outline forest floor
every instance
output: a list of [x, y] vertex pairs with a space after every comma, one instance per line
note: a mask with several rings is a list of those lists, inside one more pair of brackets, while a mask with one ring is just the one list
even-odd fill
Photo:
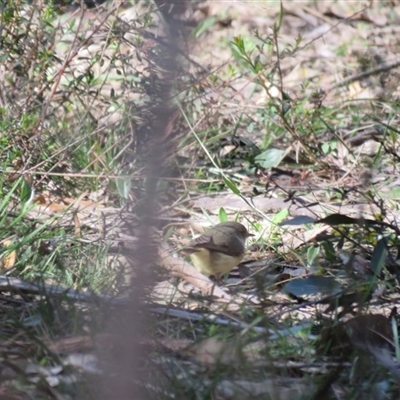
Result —
[[[399, 399], [400, 351], [396, 308], [400, 299], [399, 154], [399, 40], [400, 4], [395, 1], [249, 1], [198, 1], [179, 11], [179, 1], [160, 13], [155, 3], [109, 2], [97, 8], [38, 6], [22, 1], [2, 11], [0, 62], [0, 152], [1, 184], [0, 220], [2, 224], [0, 291], [4, 378], [0, 386], [0, 398], [94, 398], [92, 381], [99, 382], [102, 350], [120, 350], [117, 339], [107, 331], [117, 311], [127, 304], [130, 285], [140, 273], [134, 249], [139, 240], [144, 194], [151, 183], [146, 176], [146, 147], [158, 133], [152, 119], [161, 102], [156, 95], [167, 84], [174, 88], [173, 112], [165, 117], [165, 165], [157, 171], [157, 196], [160, 212], [148, 219], [159, 249], [156, 279], [146, 288], [149, 338], [139, 345], [152, 349], [143, 364], [147, 399]], [[180, 250], [205, 229], [227, 220], [241, 221], [254, 236], [248, 239], [244, 261], [219, 283], [197, 272]], [[169, 49], [166, 32], [179, 32], [179, 75], [175, 82], [163, 82], [169, 66], [159, 62], [163, 50]], [[181, 30], [171, 25], [171, 14]]]

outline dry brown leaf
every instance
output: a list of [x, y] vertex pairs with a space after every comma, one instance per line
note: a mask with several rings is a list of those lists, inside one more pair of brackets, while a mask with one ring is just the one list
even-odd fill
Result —
[[53, 196], [48, 191], [44, 191], [44, 192], [36, 196], [33, 202], [43, 206], [46, 206], [51, 212], [56, 213], [62, 212], [68, 209], [75, 209], [79, 210], [91, 208], [92, 209], [96, 209], [104, 206], [99, 202], [95, 202], [91, 200], [82, 200], [89, 194], [87, 192], [83, 192], [77, 199], [65, 197], [67, 198], [61, 198]]
[[296, 249], [305, 244], [312, 242], [317, 239], [318, 235], [323, 234], [331, 230], [329, 227], [323, 225], [306, 231], [302, 231], [298, 229], [295, 229], [295, 235], [293, 231], [288, 229], [286, 233], [282, 235], [282, 243], [285, 248]]
[[[380, 211], [376, 206], [369, 204], [357, 204], [336, 206], [331, 204], [322, 203], [308, 207], [302, 207], [295, 205], [290, 205], [289, 212], [290, 216], [309, 216], [315, 218], [319, 216], [322, 218], [326, 216], [327, 210], [331, 213], [337, 213], [364, 218], [374, 218], [374, 214]], [[202, 208], [212, 213], [218, 213], [220, 207], [224, 207], [228, 213], [231, 210], [236, 212], [239, 211], [241, 212], [253, 209], [246, 202], [237, 196], [233, 195], [228, 195], [224, 196], [220, 195], [218, 196], [204, 196], [194, 200], [192, 204], [193, 208]], [[257, 197], [253, 198], [249, 198], [249, 203], [253, 204], [254, 208], [266, 213], [277, 212], [288, 208], [289, 204], [282, 199], [276, 198], [266, 198]]]
[[81, 226], [80, 220], [76, 212], [75, 211], [73, 218], [74, 223], [75, 227], [75, 236], [78, 238], [82, 237]]
[[[78, 206], [80, 205], [84, 207], [97, 206], [100, 204], [94, 202], [90, 200], [81, 200], [82, 195], [77, 199], [69, 198], [65, 198], [61, 200], [66, 204], [69, 205], [73, 204], [74, 206]], [[85, 195], [86, 195], [86, 193], [82, 194]]]
[[163, 347], [167, 349], [180, 354], [189, 352], [188, 351], [193, 342], [187, 339], [158, 339], [156, 340], [147, 340], [146, 339], [145, 344], [149, 344], [155, 349], [160, 349], [160, 347]]
[[319, 11], [325, 15], [336, 18], [341, 19], [351, 18], [356, 20], [360, 18], [360, 11], [364, 8], [357, 2], [334, 2], [336, 3], [328, 2], [317, 2], [316, 5]]
[[52, 203], [47, 205], [48, 209], [53, 212], [56, 213], [60, 212], [65, 211], [68, 206], [64, 205], [65, 204]]
[[293, 15], [298, 17], [305, 21], [308, 24], [313, 27], [317, 26], [319, 22], [318, 19], [306, 11], [306, 9], [300, 6], [298, 7], [293, 7], [292, 4], [288, 5], [288, 6], [283, 3], [283, 7], [285, 15]]
[[38, 203], [42, 205], [48, 204], [47, 203], [47, 201], [45, 197], [43, 197], [45, 196], [41, 194], [37, 196], [36, 196], [33, 201], [33, 203]]
[[192, 349], [196, 361], [205, 365], [208, 367], [219, 364], [223, 364], [232, 366], [236, 366], [240, 365], [241, 361], [243, 360], [243, 356], [238, 346], [231, 342], [224, 341], [216, 338], [208, 338], [196, 344]]
[[68, 353], [73, 352], [90, 350], [94, 348], [94, 345], [92, 337], [88, 335], [83, 335], [81, 336], [76, 336], [58, 339], [59, 340], [50, 340], [44, 339], [43, 341], [50, 351], [57, 353]]
[[173, 303], [177, 303], [181, 302], [185, 300], [185, 296], [172, 282], [168, 281], [163, 281], [156, 284], [152, 289], [151, 294], [151, 298], [155, 303], [163, 305], [169, 305]]
[[353, 254], [345, 250], [338, 251], [338, 256], [343, 262], [344, 267], [351, 272], [357, 272], [358, 274], [365, 275], [371, 273], [370, 266], [370, 261], [366, 259], [363, 255], [359, 254]]
[[380, 14], [376, 9], [373, 10], [369, 9], [361, 15], [360, 19], [364, 20], [368, 22], [371, 22], [376, 25], [382, 27], [380, 26], [385, 26], [388, 22], [388, 18], [384, 15]]
[[347, 94], [349, 98], [354, 99], [373, 99], [376, 97], [376, 93], [374, 89], [368, 86], [364, 88], [361, 85], [360, 81], [356, 81], [349, 84]]
[[6, 269], [10, 269], [15, 265], [17, 258], [17, 254], [15, 249], [11, 251], [7, 251], [6, 249], [12, 245], [12, 241], [8, 239], [7, 239], [2, 242], [2, 244], [3, 254], [0, 261], [1, 267], [1, 268]]

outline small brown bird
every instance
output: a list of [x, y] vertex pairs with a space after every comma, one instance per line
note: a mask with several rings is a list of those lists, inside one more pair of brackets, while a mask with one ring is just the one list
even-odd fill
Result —
[[247, 238], [254, 235], [248, 232], [246, 228], [241, 223], [231, 221], [218, 224], [213, 227], [200, 236], [192, 240], [184, 251], [185, 253], [189, 254], [194, 266], [202, 273], [206, 275], [214, 275], [218, 281], [225, 273], [230, 271], [241, 262], [245, 253], [245, 242]]

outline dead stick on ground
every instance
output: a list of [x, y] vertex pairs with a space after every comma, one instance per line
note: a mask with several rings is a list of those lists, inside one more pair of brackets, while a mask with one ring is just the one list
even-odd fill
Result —
[[194, 267], [181, 258], [176, 258], [170, 255], [170, 250], [162, 246], [159, 250], [159, 258], [162, 266], [174, 275], [179, 277], [185, 280], [201, 290], [203, 294], [215, 296], [226, 301], [231, 301], [232, 297], [227, 293], [225, 292], [207, 277], [202, 274]]

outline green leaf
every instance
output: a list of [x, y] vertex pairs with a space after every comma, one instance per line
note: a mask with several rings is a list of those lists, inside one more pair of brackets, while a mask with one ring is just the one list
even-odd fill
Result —
[[272, 220], [271, 222], [274, 224], [278, 225], [288, 216], [289, 212], [290, 211], [286, 208], [284, 209], [283, 209], [276, 214], [275, 215]]
[[280, 3], [280, 9], [278, 22], [276, 26], [276, 31], [278, 32], [280, 29], [282, 25], [284, 12], [282, 1]]
[[335, 226], [345, 224], [343, 225], [354, 224], [358, 224], [360, 221], [357, 219], [340, 214], [332, 214], [328, 216], [317, 221], [317, 222], [326, 224], [331, 226]]
[[374, 272], [375, 276], [379, 275], [382, 270], [383, 267], [388, 253], [387, 248], [386, 242], [386, 238], [382, 238], [377, 242], [373, 252], [372, 255], [371, 260], [370, 269]]
[[362, 224], [369, 225], [382, 225], [383, 223], [379, 221], [369, 219], [348, 217], [348, 216], [336, 213], [328, 216], [322, 219], [315, 221], [315, 223], [321, 223], [326, 224], [331, 226], [344, 225], [352, 225], [350, 224], [358, 225]]
[[233, 193], [239, 195], [240, 193], [240, 191], [234, 183], [229, 179], [225, 177], [223, 177], [223, 180], [224, 182]]
[[228, 217], [226, 212], [224, 208], [222, 207], [220, 207], [218, 213], [220, 222], [224, 222], [228, 221]]
[[256, 47], [251, 37], [246, 37], [236, 36], [231, 43], [231, 51], [234, 58], [240, 61], [244, 61], [247, 66], [249, 66], [249, 58], [252, 53]]
[[293, 226], [301, 225], [309, 223], [319, 222], [316, 219], [308, 216], [298, 216], [294, 218], [293, 218], [290, 220], [280, 223], [281, 226], [290, 225], [295, 225]]
[[312, 246], [308, 248], [307, 253], [307, 260], [309, 265], [311, 266], [318, 255], [320, 251], [320, 246]]
[[14, 183], [13, 187], [10, 190], [2, 199], [0, 203], [0, 225], [3, 225], [4, 221], [3, 218], [6, 218], [8, 215], [8, 207], [11, 201], [11, 197], [18, 193], [18, 189], [21, 184], [22, 178], [20, 178]]
[[398, 187], [393, 189], [388, 192], [384, 193], [381, 192], [379, 193], [382, 198], [387, 199], [400, 199], [400, 188]]
[[271, 148], [273, 149], [268, 149], [262, 153], [255, 157], [255, 162], [259, 164], [261, 167], [266, 169], [268, 168], [277, 167], [280, 163], [284, 157], [285, 151], [281, 149]]
[[243, 56], [244, 52], [245, 54], [244, 42], [243, 38], [241, 36], [238, 36], [234, 37], [232, 42], [236, 47], [240, 54], [241, 52]]
[[129, 178], [120, 178], [116, 180], [116, 184], [119, 195], [124, 199], [128, 199], [131, 187], [131, 179]]
[[20, 198], [22, 203], [25, 203], [29, 201], [31, 197], [32, 193], [32, 188], [30, 184], [24, 179], [23, 178], [21, 182], [20, 193]]
[[321, 147], [321, 149], [326, 156], [331, 150], [331, 146], [329, 142], [325, 143], [323, 143]]
[[330, 277], [316, 276], [308, 276], [310, 277], [295, 279], [287, 283], [284, 287], [284, 291], [285, 291], [296, 296], [312, 295], [319, 294], [327, 294], [332, 295], [337, 293], [341, 291], [342, 287], [335, 279]]
[[192, 37], [197, 38], [199, 37], [205, 32], [212, 26], [214, 25], [216, 21], [216, 17], [214, 16], [210, 16], [212, 17], [209, 17], [200, 22], [198, 25], [191, 33]]
[[397, 321], [395, 317], [393, 316], [391, 317], [391, 321], [393, 336], [393, 342], [395, 346], [395, 349], [396, 359], [398, 363], [400, 360], [400, 351], [399, 338], [399, 334], [398, 330]]

